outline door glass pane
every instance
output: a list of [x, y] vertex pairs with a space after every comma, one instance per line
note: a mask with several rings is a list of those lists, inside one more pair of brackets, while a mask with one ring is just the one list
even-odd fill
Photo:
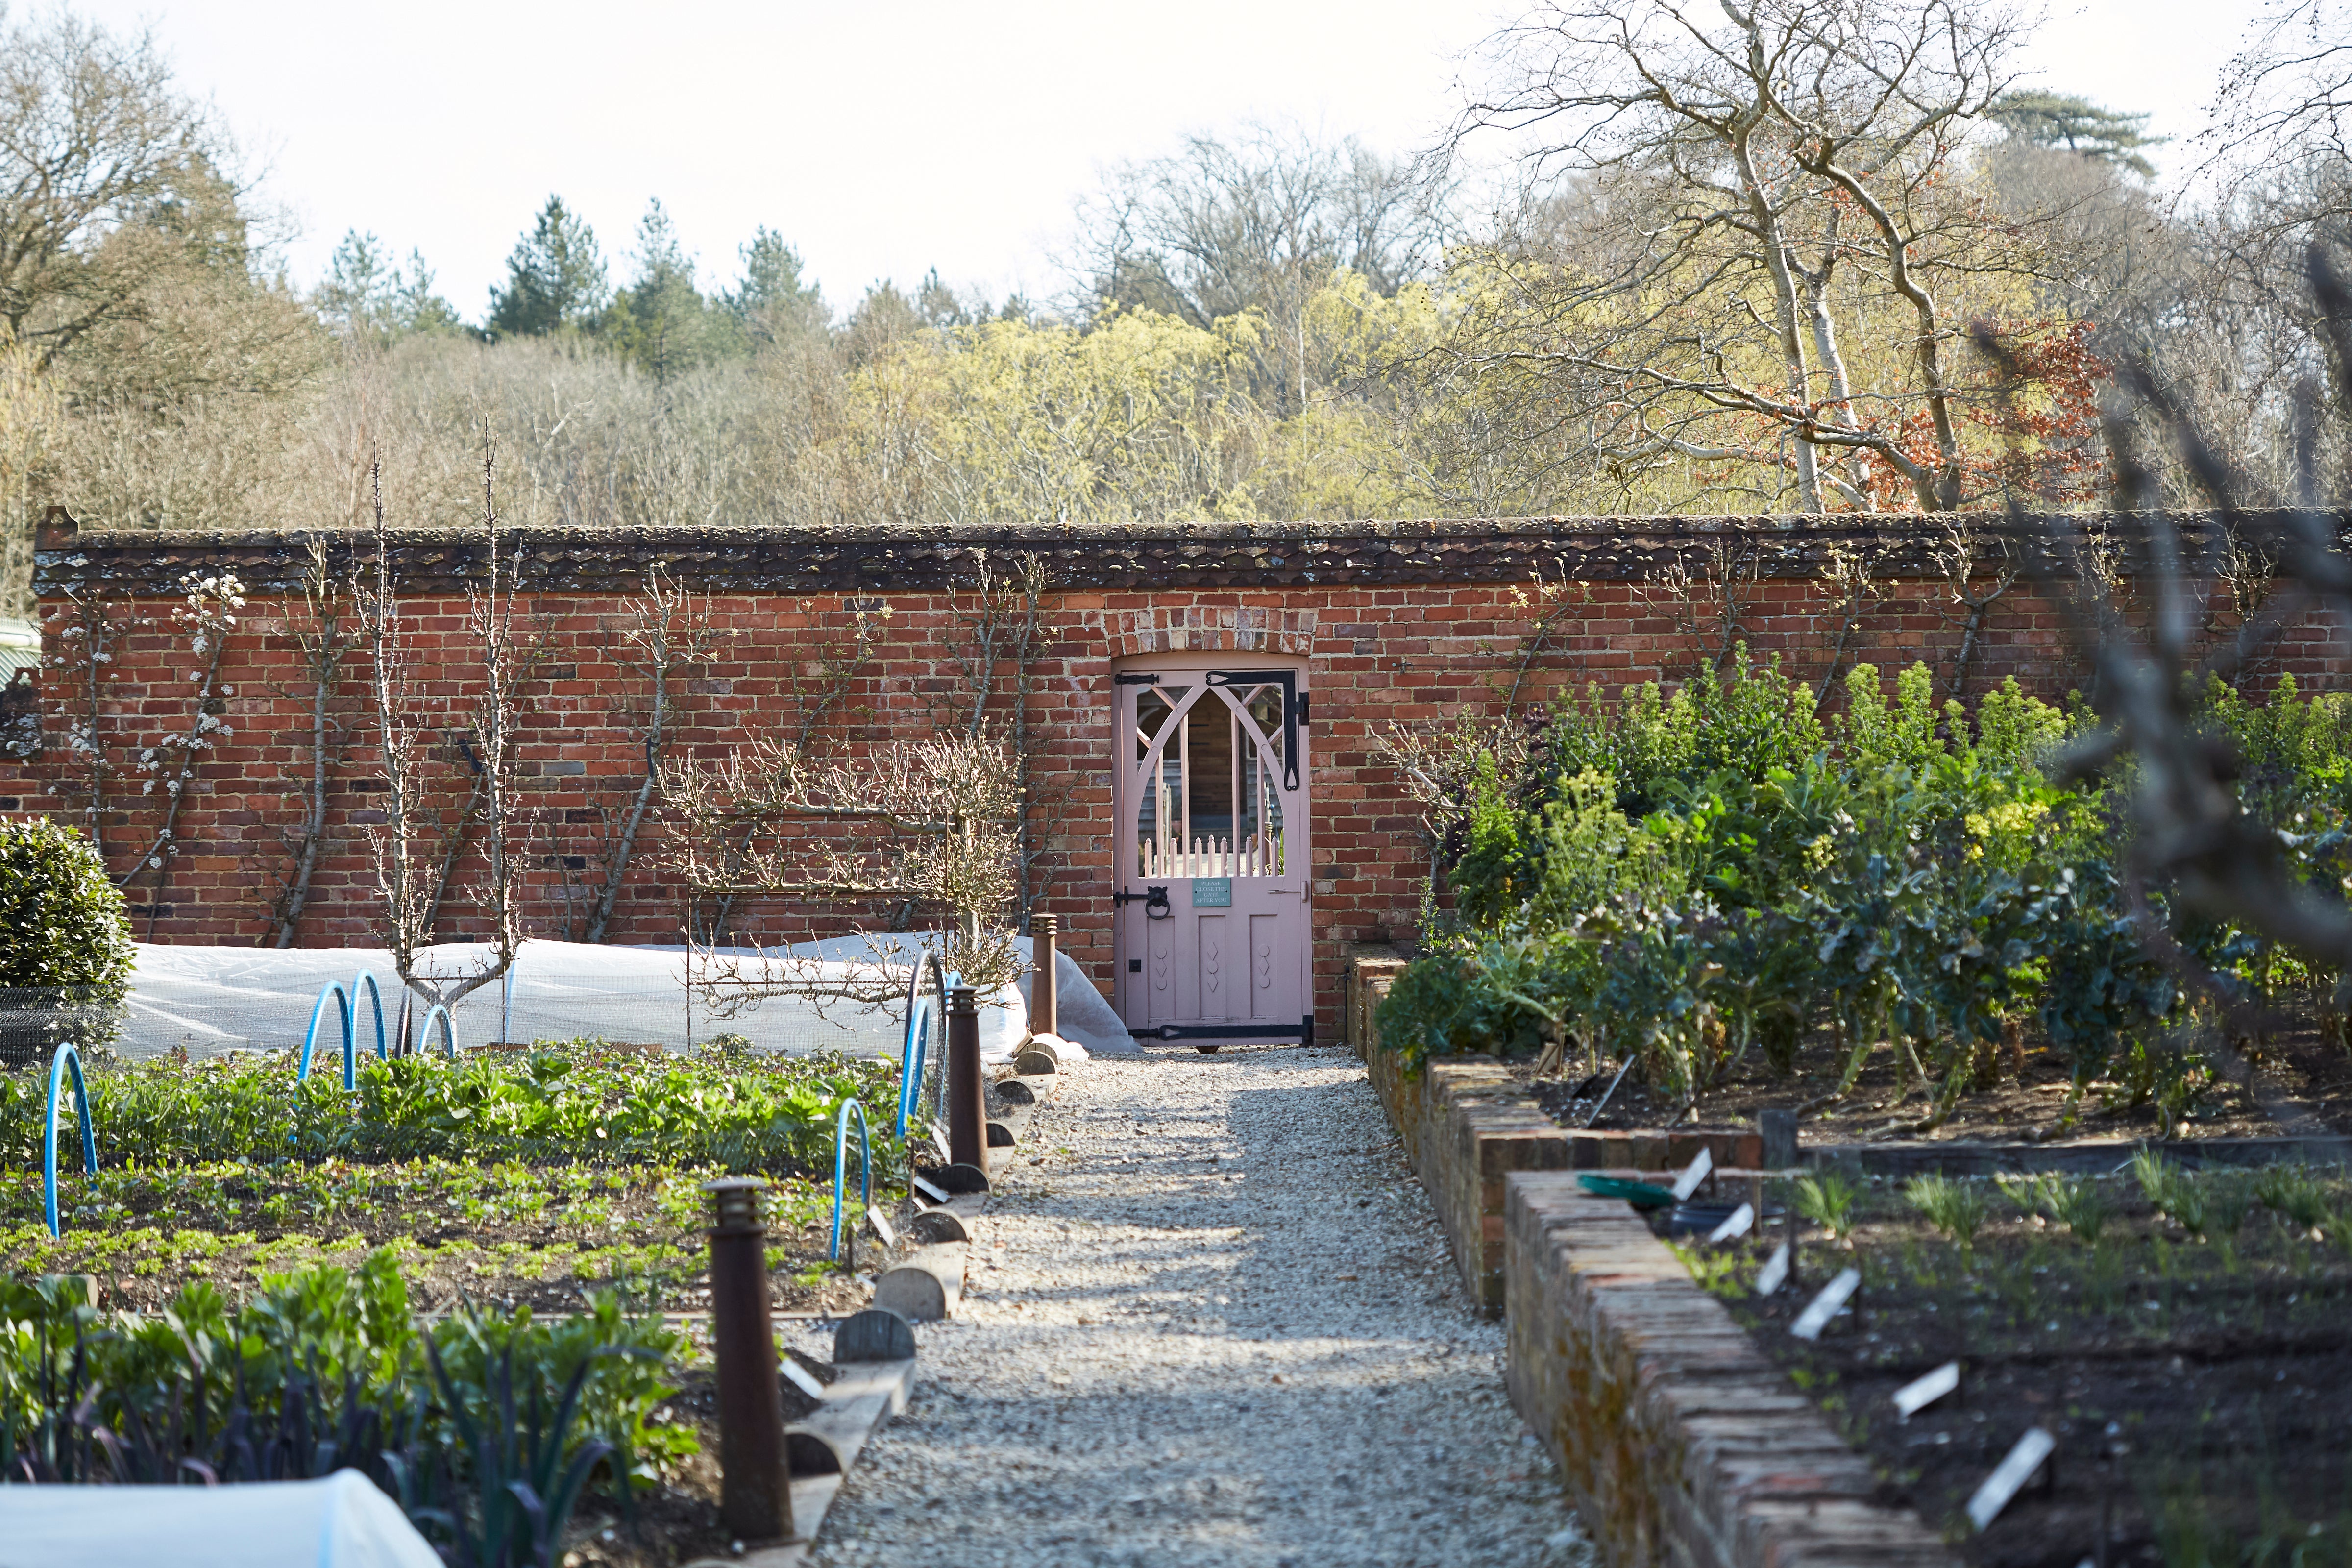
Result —
[[1205, 698], [1187, 714], [1187, 844], [1214, 849], [1231, 847], [1234, 831], [1234, 800], [1236, 791], [1234, 715], [1224, 701]]
[[1261, 750], [1247, 729], [1236, 724], [1240, 751], [1235, 771], [1241, 800], [1237, 836], [1244, 847], [1259, 853], [1269, 871], [1281, 870], [1283, 822], [1280, 800], [1282, 729], [1280, 688], [1263, 685], [1246, 693], [1244, 704], [1255, 724], [1268, 738], [1268, 746]]
[[[1184, 736], [1171, 731], [1156, 767], [1138, 778], [1137, 864], [1139, 875], [1158, 875], [1158, 857], [1179, 841], [1184, 830]], [[1170, 727], [1171, 716], [1188, 692], [1185, 687], [1146, 688], [1139, 694], [1134, 758], [1139, 768], [1149, 759], [1151, 747]]]

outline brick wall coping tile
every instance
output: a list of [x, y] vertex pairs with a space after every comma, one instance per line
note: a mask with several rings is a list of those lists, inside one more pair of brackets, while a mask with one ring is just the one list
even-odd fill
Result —
[[[504, 533], [501, 553], [520, 550], [522, 582], [532, 591], [582, 594], [633, 594], [656, 561], [688, 587], [717, 594], [930, 593], [971, 586], [976, 552], [985, 552], [1002, 571], [1019, 556], [1038, 557], [1055, 591], [1297, 587], [1372, 584], [1525, 583], [1532, 574], [1585, 581], [1643, 581], [1678, 559], [1699, 571], [1719, 553], [1760, 577], [1817, 578], [1833, 554], [1865, 556], [1880, 578], [1940, 578], [1951, 529], [1966, 529], [1982, 559], [2038, 557], [2039, 523], [2020, 527], [2003, 515], [1834, 514], [1828, 517], [1777, 516], [1562, 518], [1268, 522], [1167, 522], [1098, 533], [1041, 526], [777, 528], [753, 527], [518, 529]], [[255, 593], [298, 591], [312, 539], [323, 539], [339, 571], [366, 555], [369, 536], [352, 530], [225, 531], [87, 528], [53, 506], [37, 538], [35, 588], [40, 596], [104, 586], [137, 595], [170, 595], [186, 573], [232, 571]], [[409, 594], [457, 592], [483, 579], [483, 542], [472, 530], [398, 530], [392, 536], [399, 577]], [[2099, 521], [2122, 550], [2121, 570], [2136, 571], [2146, 525], [2121, 514]], [[2179, 513], [2184, 534], [2194, 540], [2215, 531], [2210, 513]], [[2281, 530], [2284, 514], [2248, 513], [2242, 525], [2259, 534]]]

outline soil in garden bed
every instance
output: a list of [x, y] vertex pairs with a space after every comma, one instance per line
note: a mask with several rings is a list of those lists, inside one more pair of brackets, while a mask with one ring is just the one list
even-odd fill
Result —
[[[707, 1304], [704, 1173], [656, 1167], [477, 1167], [434, 1160], [396, 1165], [198, 1166], [117, 1171], [65, 1182], [63, 1236], [52, 1241], [43, 1223], [38, 1174], [0, 1177], [0, 1268], [26, 1273], [84, 1273], [97, 1277], [107, 1307], [152, 1311], [196, 1279], [239, 1296], [265, 1276], [320, 1261], [352, 1264], [376, 1247], [396, 1247], [415, 1309], [433, 1312], [462, 1300], [575, 1311], [590, 1289], [622, 1289], [635, 1309], [692, 1310]], [[804, 1182], [780, 1182], [770, 1196], [771, 1292], [777, 1310], [847, 1313], [865, 1305], [866, 1289], [827, 1264], [831, 1195]]]
[[[1924, 1133], [1909, 1130], [1929, 1109], [1916, 1086], [1888, 1049], [1875, 1051], [1851, 1092], [1840, 1101], [1804, 1114], [1801, 1133], [1808, 1143], [1864, 1142], [1890, 1139], [2022, 1142], [2051, 1138], [2147, 1137], [2164, 1131], [2159, 1110], [2111, 1081], [2100, 1080], [2074, 1102], [2074, 1121], [2065, 1121], [2074, 1069], [2063, 1053], [2029, 1041], [2019, 1050], [2001, 1049], [1999, 1080], [1969, 1090], [1946, 1122]], [[1695, 1115], [1675, 1124], [1679, 1130], [1753, 1130], [1759, 1110], [1800, 1108], [1833, 1089], [1845, 1066], [1845, 1057], [1827, 1030], [1804, 1039], [1790, 1074], [1777, 1074], [1756, 1049], [1704, 1096]], [[2297, 1131], [2352, 1133], [2352, 1054], [2307, 1019], [2272, 1037], [2255, 1054], [2266, 1093], [2307, 1106], [2320, 1125]], [[1659, 1130], [1682, 1109], [1680, 1100], [1628, 1078], [1608, 1095], [1612, 1073], [1590, 1076], [1573, 1062], [1562, 1078], [1537, 1079], [1528, 1061], [1509, 1066], [1556, 1122], [1581, 1130], [1599, 1108], [1598, 1131]], [[2283, 1131], [2242, 1082], [2244, 1064], [2225, 1055], [2201, 1079], [2189, 1110], [2170, 1131], [2174, 1138], [2263, 1137]]]
[[2330, 1035], [2313, 1023], [2299, 1020], [2294, 1026], [2242, 1043], [2241, 1048], [2264, 1089], [2294, 1102], [2294, 1110], [2308, 1113], [2329, 1131], [2352, 1136], [2352, 1050], [2340, 1036]]
[[[2080, 1563], [2352, 1564], [2352, 1248], [2339, 1232], [2352, 1222], [2352, 1186], [2338, 1173], [2304, 1178], [2329, 1211], [2316, 1228], [2252, 1203], [2252, 1176], [2233, 1173], [2184, 1179], [2214, 1184], [2203, 1237], [2159, 1216], [2129, 1176], [2098, 1185], [2112, 1212], [2095, 1246], [2042, 1217], [2029, 1218], [1989, 1183], [1963, 1183], [1993, 1214], [1967, 1251], [1924, 1220], [1897, 1187], [1866, 1186], [1851, 1248], [1812, 1234], [1801, 1244], [1799, 1284], [1759, 1300], [1751, 1283], [1780, 1232], [1723, 1247], [1686, 1247], [1695, 1272], [1874, 1465], [1885, 1501], [1910, 1507], [1953, 1536], [1964, 1559], [1983, 1568], [2074, 1568]], [[2056, 1438], [2054, 1470], [2031, 1483], [1985, 1532], [1970, 1535], [1963, 1512], [1971, 1495], [2021, 1436], [2038, 1426]], [[1854, 1303], [1811, 1344], [1788, 1329], [1821, 1286], [1850, 1264], [1864, 1275]], [[1904, 1421], [1891, 1402], [1897, 1388], [1954, 1359], [1963, 1363], [1962, 1390]]]
[[[703, 1450], [667, 1468], [661, 1487], [635, 1499], [633, 1521], [606, 1496], [585, 1498], [573, 1521], [571, 1547], [562, 1559], [567, 1568], [666, 1568], [701, 1557], [730, 1558], [734, 1538], [719, 1519], [721, 1479], [714, 1382], [706, 1363], [681, 1377], [679, 1390], [651, 1415], [654, 1421], [690, 1427], [698, 1433]], [[780, 1385], [786, 1424], [804, 1418], [819, 1403], [786, 1379]], [[837, 1369], [800, 1352], [786, 1352], [822, 1382], [834, 1382]]]

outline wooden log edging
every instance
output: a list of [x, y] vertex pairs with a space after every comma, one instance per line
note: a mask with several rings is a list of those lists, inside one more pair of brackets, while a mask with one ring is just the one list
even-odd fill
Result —
[[872, 1435], [905, 1408], [918, 1377], [918, 1362], [907, 1359], [888, 1362], [843, 1364], [818, 1408], [786, 1430], [796, 1462], [821, 1449], [828, 1463], [794, 1462], [789, 1482], [796, 1535], [789, 1541], [755, 1546], [730, 1558], [703, 1556], [684, 1564], [684, 1568], [806, 1568], [831, 1505]]
[[1507, 1178], [1507, 1389], [1514, 1406], [1554, 1458], [1585, 1528], [1616, 1568], [1793, 1568], [1793, 1564], [1874, 1564], [1885, 1568], [1957, 1568], [1958, 1559], [1911, 1511], [1873, 1502], [1876, 1481], [1866, 1460], [1847, 1445], [1625, 1204], [1584, 1194], [1570, 1172], [1517, 1172]]

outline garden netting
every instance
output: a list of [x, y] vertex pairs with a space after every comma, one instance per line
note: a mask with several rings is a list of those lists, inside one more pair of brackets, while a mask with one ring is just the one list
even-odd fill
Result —
[[[922, 937], [896, 937], [879, 951], [864, 937], [723, 952], [741, 973], [769, 973], [789, 988], [885, 992], [893, 999], [878, 1005], [807, 994], [766, 994], [716, 1006], [687, 988], [688, 964], [708, 966], [711, 957], [678, 947], [626, 947], [528, 941], [505, 985], [492, 981], [450, 1008], [457, 1046], [593, 1037], [683, 1051], [732, 1035], [757, 1051], [803, 1056], [830, 1050], [866, 1057], [898, 1054], [903, 1037], [906, 965]], [[0, 1062], [18, 1067], [46, 1061], [61, 1041], [104, 1046], [133, 1060], [183, 1051], [196, 1058], [229, 1051], [299, 1048], [325, 986], [336, 982], [352, 1000], [358, 1048], [373, 1054], [375, 1007], [359, 975], [372, 973], [382, 997], [387, 1039], [401, 1038], [401, 994], [387, 951], [372, 949], [259, 949], [141, 944], [126, 994], [66, 990], [0, 991]], [[1068, 955], [1056, 954], [1060, 1034], [1085, 1050], [1133, 1051], [1124, 1026]], [[1026, 1035], [1028, 981], [982, 996], [982, 1056], [1005, 1060]], [[419, 952], [418, 973], [457, 977], [484, 967], [490, 951], [481, 944], [445, 943]], [[342, 1042], [338, 1005], [331, 999], [320, 1020], [317, 1050], [340, 1061]], [[407, 1037], [418, 1038], [426, 1007], [411, 1001]], [[424, 1043], [435, 1052], [444, 1048], [437, 1024]]]

